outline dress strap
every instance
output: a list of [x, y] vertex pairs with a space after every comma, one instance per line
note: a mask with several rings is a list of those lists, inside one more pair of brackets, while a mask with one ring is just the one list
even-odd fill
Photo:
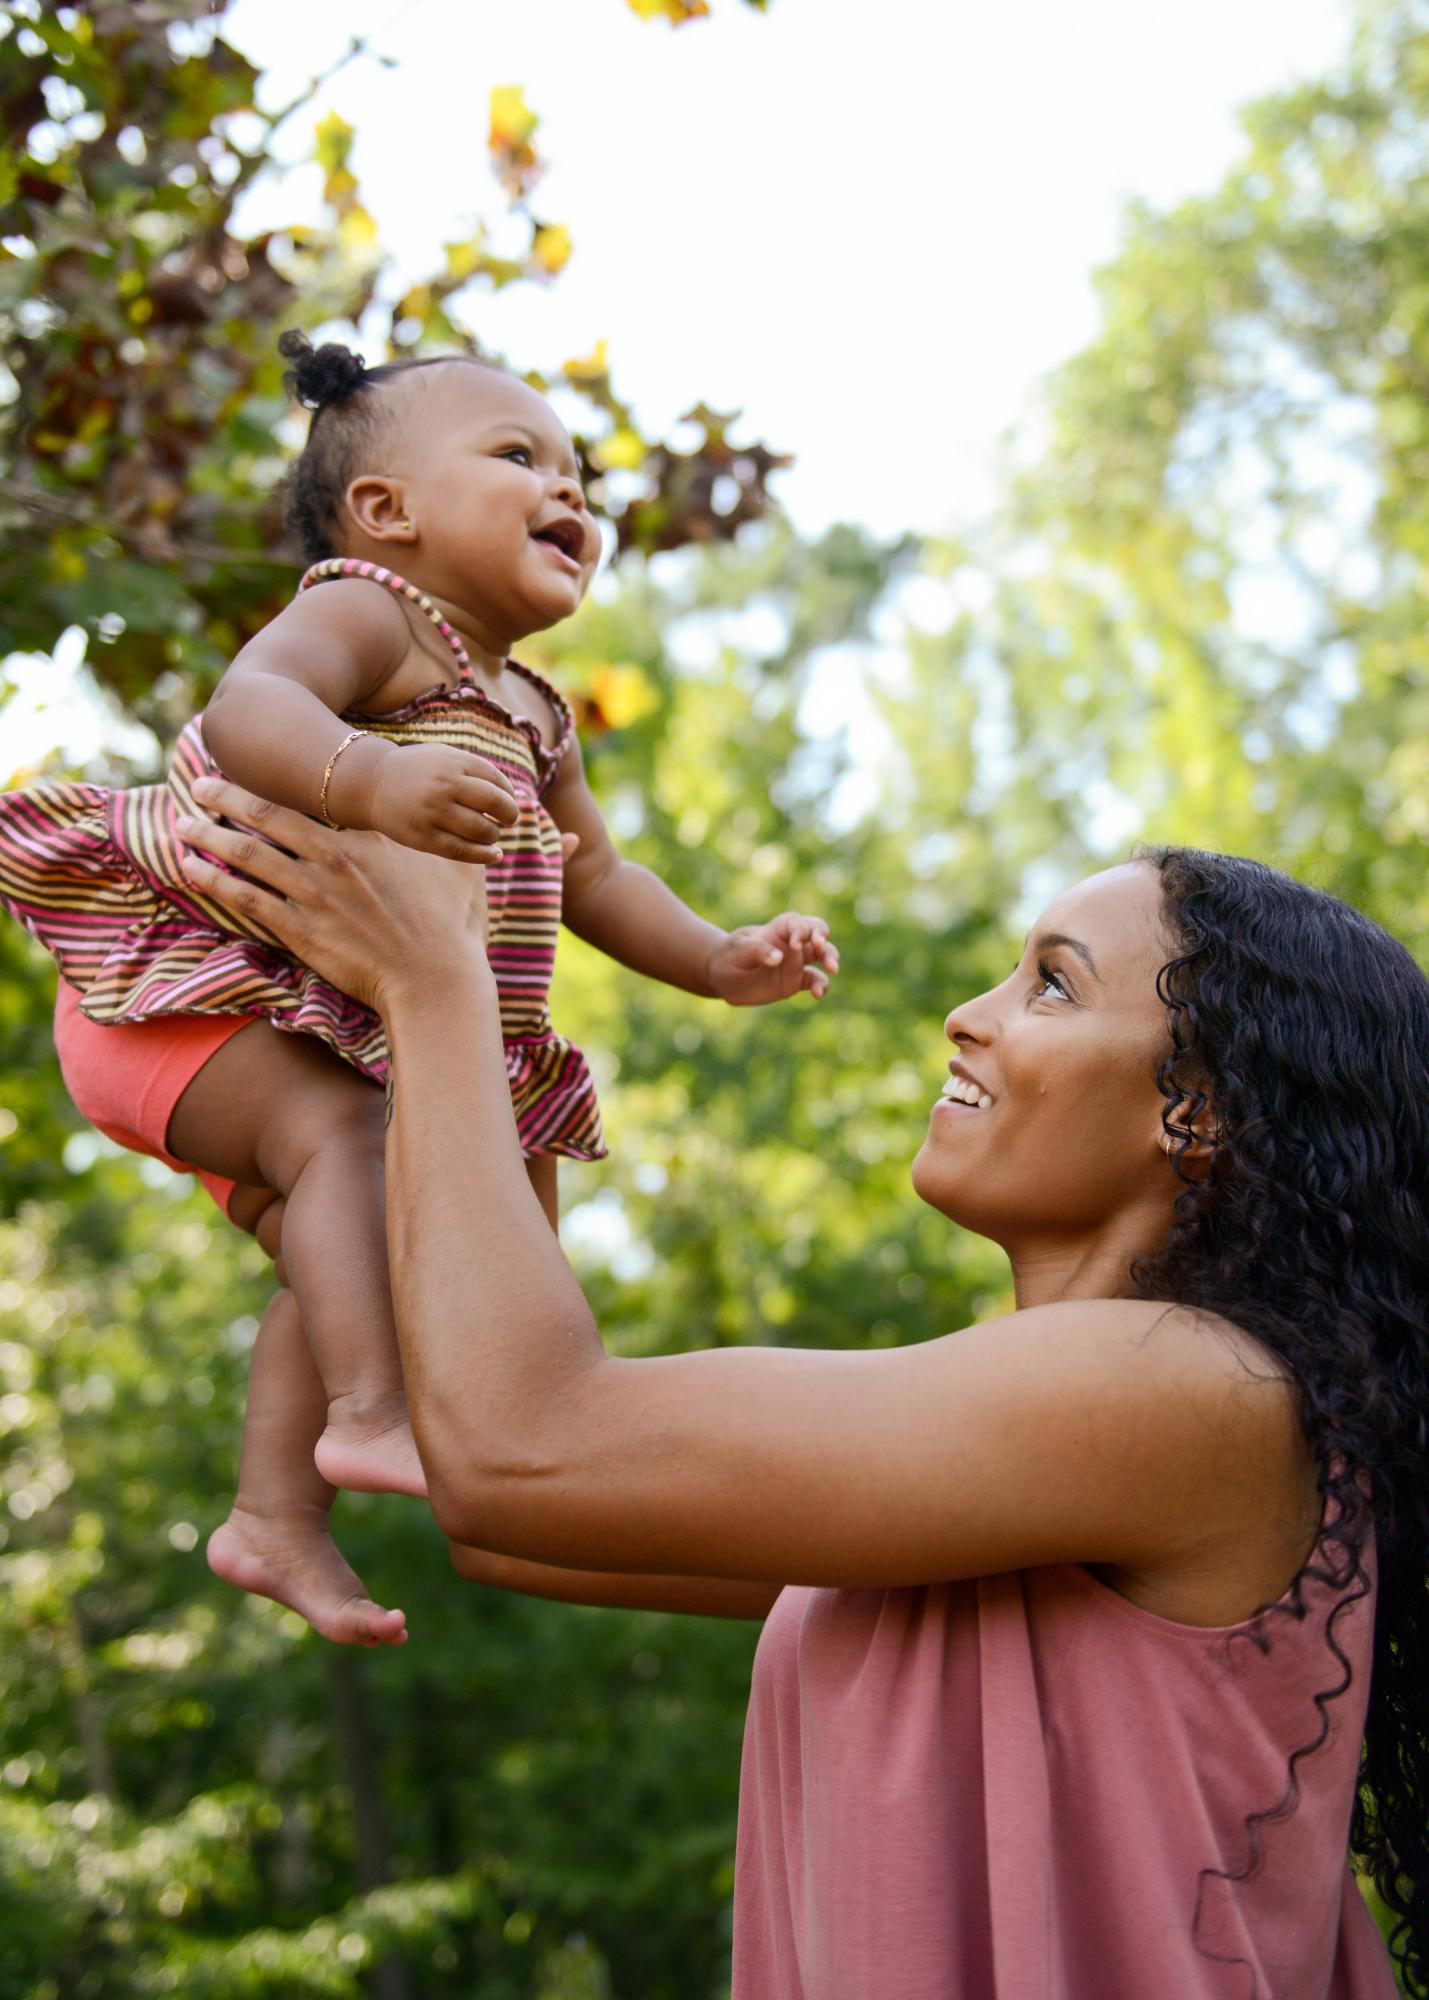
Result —
[[471, 659], [458, 634], [430, 598], [416, 586], [396, 573], [374, 563], [347, 558], [335, 557], [318, 562], [308, 569], [297, 586], [300, 592], [327, 579], [353, 577], [377, 582], [412, 604], [431, 621], [453, 652], [463, 681], [471, 675]]

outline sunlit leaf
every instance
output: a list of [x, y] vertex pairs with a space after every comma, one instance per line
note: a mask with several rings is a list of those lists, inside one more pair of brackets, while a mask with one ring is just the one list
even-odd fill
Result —
[[623, 426], [595, 442], [591, 448], [591, 456], [594, 462], [604, 469], [636, 470], [644, 463], [649, 447], [634, 429]]
[[554, 275], [562, 269], [570, 257], [572, 246], [571, 234], [567, 226], [562, 224], [540, 225], [533, 235], [532, 253], [539, 266], [549, 275]]

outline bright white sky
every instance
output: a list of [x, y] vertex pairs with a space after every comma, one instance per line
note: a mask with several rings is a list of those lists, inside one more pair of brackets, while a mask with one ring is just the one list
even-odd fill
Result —
[[[492, 84], [524, 84], [550, 171], [536, 195], [537, 214], [572, 227], [576, 254], [549, 290], [522, 285], [472, 305], [478, 335], [520, 366], [548, 369], [608, 338], [617, 380], [647, 425], [664, 427], [696, 398], [745, 411], [749, 432], [798, 455], [779, 491], [805, 530], [842, 516], [887, 532], [942, 529], [987, 501], [994, 445], [1046, 371], [1095, 330], [1092, 270], [1114, 253], [1124, 200], [1137, 195], [1160, 205], [1212, 187], [1240, 150], [1236, 106], [1331, 66], [1349, 40], [1347, 0], [838, 0], [774, 0], [764, 17], [735, 0], [714, 0], [712, 17], [674, 31], [605, 0], [234, 0], [223, 32], [267, 72], [266, 103], [282, 104], [358, 35], [399, 67], [355, 62], [321, 96], [358, 128], [355, 170], [403, 277], [419, 276], [476, 215], [501, 212], [486, 166], [487, 100]], [[248, 221], [292, 221], [316, 199], [314, 170], [255, 198]], [[300, 114], [284, 135], [295, 158], [310, 144], [313, 115]]]

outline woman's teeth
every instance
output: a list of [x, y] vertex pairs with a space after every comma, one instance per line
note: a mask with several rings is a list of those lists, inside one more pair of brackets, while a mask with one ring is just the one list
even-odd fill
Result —
[[940, 1094], [945, 1099], [953, 1099], [981, 1109], [988, 1109], [993, 1101], [989, 1094], [980, 1091], [977, 1086], [953, 1075], [944, 1085]]

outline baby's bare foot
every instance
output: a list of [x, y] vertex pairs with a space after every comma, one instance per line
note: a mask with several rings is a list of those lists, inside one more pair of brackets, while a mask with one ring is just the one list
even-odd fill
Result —
[[333, 1398], [329, 1405], [327, 1426], [313, 1453], [317, 1469], [332, 1486], [353, 1491], [393, 1492], [426, 1498], [426, 1482], [410, 1428], [405, 1394], [398, 1391], [375, 1396], [354, 1393]]
[[331, 1539], [323, 1510], [303, 1508], [283, 1517], [266, 1516], [235, 1506], [226, 1522], [208, 1539], [207, 1560], [215, 1575], [240, 1589], [267, 1597], [299, 1613], [322, 1636], [336, 1643], [373, 1646], [406, 1642], [405, 1613], [376, 1605]]

